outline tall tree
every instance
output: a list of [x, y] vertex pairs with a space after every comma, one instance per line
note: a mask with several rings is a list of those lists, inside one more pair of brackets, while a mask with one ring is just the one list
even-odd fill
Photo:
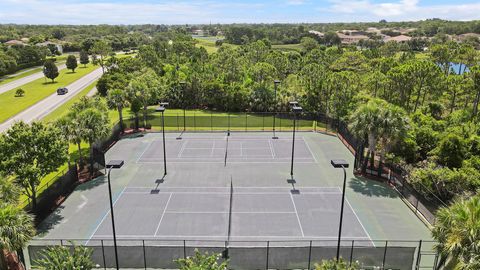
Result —
[[94, 46], [90, 49], [90, 53], [95, 56], [93, 63], [96, 64], [100, 65], [102, 69], [102, 72], [105, 72], [106, 62], [106, 61], [112, 50], [111, 46], [105, 41], [103, 40], [99, 40], [92, 45]]
[[62, 140], [58, 129], [39, 122], [34, 122], [30, 125], [23, 122], [17, 122], [0, 137], [0, 152], [7, 153], [0, 156], [0, 170], [6, 174], [15, 177], [16, 181], [23, 189], [23, 193], [31, 199], [33, 209], [36, 209], [37, 199], [37, 191], [38, 185], [43, 177], [54, 171], [65, 162], [68, 143]]
[[80, 63], [84, 65], [85, 68], [86, 66], [90, 61], [88, 52], [84, 50], [83, 49], [80, 53]]
[[43, 72], [45, 77], [52, 80], [52, 84], [54, 82], [55, 78], [57, 78], [59, 75], [58, 69], [54, 62], [50, 60], [46, 61], [43, 68]]
[[108, 94], [107, 99], [110, 106], [116, 108], [118, 112], [120, 126], [122, 131], [124, 130], [123, 113], [122, 115], [123, 109], [127, 103], [127, 96], [125, 92], [123, 90], [119, 89], [114, 89], [108, 92]]
[[69, 55], [67, 58], [66, 63], [66, 67], [74, 72], [78, 65], [77, 60], [75, 56], [76, 55]]

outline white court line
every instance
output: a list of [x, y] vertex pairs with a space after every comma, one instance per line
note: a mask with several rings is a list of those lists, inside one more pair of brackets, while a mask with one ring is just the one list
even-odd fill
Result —
[[[363, 224], [358, 216], [355, 211], [351, 204], [349, 202], [347, 197], [345, 195], [345, 200], [354, 214], [357, 220], [361, 226], [363, 230], [374, 247], [376, 247], [375, 243], [372, 240], [368, 232], [365, 228]], [[337, 189], [341, 192], [343, 191], [339, 188], [341, 187], [337, 187]]]
[[[227, 211], [207, 211], [203, 212], [187, 211], [166, 211], [166, 213], [173, 214], [229, 214], [229, 212]], [[294, 214], [297, 212], [281, 212], [283, 211], [275, 212], [276, 211], [269, 212], [261, 211], [257, 212], [245, 211], [232, 211], [232, 214]]]
[[[208, 187], [202, 186], [196, 187], [172, 186], [168, 186], [167, 189], [229, 189], [229, 187]], [[280, 189], [291, 190], [291, 187], [283, 187], [267, 186], [239, 187], [241, 186], [233, 188], [236, 190], [237, 189]], [[320, 187], [311, 186], [307, 186], [305, 187], [299, 187], [300, 190], [305, 189], [319, 189], [337, 191], [341, 194], [341, 190], [337, 187], [326, 187], [318, 186]], [[149, 187], [138, 187], [132, 186], [134, 187], [128, 187], [126, 188], [139, 189], [147, 189], [151, 190], [151, 188]]]
[[271, 154], [273, 160], [274, 159], [275, 159], [276, 154], [275, 153], [274, 149], [273, 148], [272, 141], [269, 139], [268, 141]]
[[300, 220], [298, 213], [293, 197], [293, 196], [290, 192], [290, 197], [293, 204], [293, 205], [297, 219], [299, 226], [301, 231], [302, 237], [305, 237], [304, 233]]
[[[110, 209], [108, 209], [108, 210], [102, 218], [99, 224], [98, 224], [88, 240], [87, 241], [85, 245], [87, 245], [92, 238], [95, 234], [101, 225], [103, 223], [110, 212]], [[115, 200], [113, 203], [113, 206], [115, 206], [115, 205], [120, 198], [124, 193], [127, 187], [124, 187], [124, 188], [119, 195]]]
[[189, 141], [182, 140], [182, 145], [180, 150], [178, 154], [177, 155], [178, 158], [181, 158], [182, 155], [186, 145], [188, 142]]
[[304, 140], [304, 142], [306, 146], [309, 151], [311, 156], [314, 158], [315, 162], [315, 163], [319, 163], [318, 162], [314, 154], [306, 140]]
[[375, 243], [372, 240], [369, 234], [365, 228], [362, 222], [361, 221], [353, 208], [346, 197], [345, 196], [345, 200], [349, 206], [352, 210], [352, 211], [354, 214], [356, 218], [360, 224], [362, 228], [366, 234], [368, 238], [374, 247], [376, 247]]
[[140, 156], [138, 158], [136, 162], [138, 163], [141, 161], [139, 160], [143, 158], [142, 157], [145, 153], [150, 147], [153, 143], [154, 142], [156, 141], [154, 140], [152, 140], [146, 147], [142, 152]]
[[[334, 240], [338, 239], [338, 236], [310, 236], [306, 237], [296, 236], [251, 236], [245, 236], [231, 236], [233, 239], [238, 238], [271, 238], [276, 239], [274, 238], [281, 239], [299, 239], [299, 241], [303, 241], [314, 240], [318, 241], [327, 240]], [[161, 235], [157, 236], [147, 236], [150, 238], [155, 238], [156, 240], [171, 241], [177, 241], [177, 239], [166, 239], [169, 238], [182, 238], [178, 240], [198, 241], [202, 239], [184, 239], [187, 238], [226, 238], [225, 234], [221, 236], [213, 235], [170, 235], [166, 236]], [[141, 239], [147, 237], [144, 235], [123, 235], [117, 234], [117, 238], [136, 238]], [[345, 240], [355, 239], [362, 240], [371, 240], [365, 237], [345, 237]], [[111, 238], [113, 235], [96, 235], [95, 238]], [[267, 242], [265, 240], [255, 241], [256, 242]], [[244, 242], [246, 241], [233, 240], [233, 242], [237, 241], [238, 242]], [[281, 242], [281, 240], [278, 241]]]
[[170, 195], [166, 204], [160, 220], [157, 226], [156, 230], [154, 234], [154, 238], [156, 236], [159, 229], [162, 221], [164, 217], [165, 213], [171, 199], [173, 193], [170, 193]]
[[[185, 191], [167, 191], [165, 193], [189, 194], [210, 195], [223, 195], [227, 196], [230, 194], [227, 192], [207, 192]], [[287, 195], [287, 192], [236, 192], [236, 194], [247, 195]], [[301, 194], [315, 195], [330, 194], [340, 194], [342, 193], [326, 192], [302, 192]], [[144, 191], [127, 191], [123, 194], [143, 194], [155, 196], [148, 191], [142, 192]]]
[[216, 140], [214, 140], [213, 143], [213, 145], [211, 149], [210, 156], [211, 157], [213, 157], [214, 152], [215, 148], [215, 144]]

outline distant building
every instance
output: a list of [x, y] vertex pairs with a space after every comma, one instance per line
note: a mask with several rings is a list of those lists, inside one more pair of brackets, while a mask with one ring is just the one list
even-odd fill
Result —
[[325, 34], [321, 32], [313, 30], [311, 30], [307, 32], [309, 32], [309, 33], [317, 36], [321, 38], [323, 38]]
[[200, 36], [204, 36], [204, 31], [199, 29], [200, 30], [193, 30], [192, 33], [193, 35]]
[[357, 43], [361, 40], [368, 40], [369, 38], [368, 36], [359, 34], [353, 34], [347, 35], [343, 33], [339, 32], [338, 31], [337, 35], [340, 39], [342, 44], [352, 44]]
[[393, 37], [388, 37], [384, 38], [385, 43], [386, 42], [390, 41], [394, 41], [400, 43], [404, 43], [410, 41], [412, 38], [408, 36], [404, 35], [401, 35]]
[[60, 53], [63, 53], [63, 46], [60, 44], [48, 41], [46, 41], [44, 42], [35, 44], [36, 46], [41, 47], [46, 47], [50, 45], [54, 45]]
[[23, 42], [19, 40], [10, 40], [4, 43], [7, 46], [13, 46], [16, 45], [23, 46], [27, 45]]

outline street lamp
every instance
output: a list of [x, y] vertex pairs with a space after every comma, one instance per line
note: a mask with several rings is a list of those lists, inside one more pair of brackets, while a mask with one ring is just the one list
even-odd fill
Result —
[[297, 113], [301, 113], [303, 111], [302, 107], [300, 107], [296, 101], [291, 101], [293, 102], [289, 102], [291, 108], [294, 115], [293, 133], [292, 146], [291, 166], [291, 171], [290, 173], [293, 180], [293, 173], [294, 155], [295, 140], [296, 124], [296, 117]]
[[279, 80], [274, 80], [274, 107], [273, 124], [273, 135], [272, 139], [278, 139], [278, 138], [275, 134], [276, 125], [275, 124], [276, 115], [277, 101], [277, 97], [276, 99], [277, 93], [277, 85], [281, 83], [280, 82]]
[[346, 171], [345, 169], [349, 167], [349, 166], [348, 162], [342, 159], [337, 159], [335, 160], [331, 160], [331, 165], [335, 168], [342, 168], [344, 173], [344, 177], [342, 193], [341, 209], [340, 216], [339, 232], [338, 236], [337, 251], [336, 257], [337, 261], [339, 260], [340, 252], [341, 235], [342, 231], [343, 219], [344, 203], [345, 199], [346, 179]]
[[185, 90], [186, 82], [184, 81], [180, 81], [180, 85], [182, 86], [182, 98], [183, 114], [183, 121], [184, 119], [183, 124], [184, 128], [183, 130], [185, 133], [186, 129], [186, 114], [185, 97]]
[[162, 114], [162, 127], [163, 141], [163, 145], [164, 163], [164, 176], [168, 175], [167, 174], [166, 157], [166, 152], [165, 133], [165, 126], [164, 113], [166, 109], [166, 106], [170, 103], [165, 102], [161, 102], [159, 107], [157, 108], [156, 109], [157, 112], [161, 112]]
[[112, 196], [111, 183], [110, 176], [112, 168], [113, 169], [117, 169], [121, 168], [124, 164], [124, 160], [112, 160], [106, 164], [106, 168], [108, 168], [108, 177], [107, 175], [108, 183], [109, 197], [110, 207], [112, 226], [113, 233], [114, 247], [116, 265], [116, 269], [118, 270], [119, 268], [118, 253], [117, 249], [116, 234], [114, 218], [114, 213]]

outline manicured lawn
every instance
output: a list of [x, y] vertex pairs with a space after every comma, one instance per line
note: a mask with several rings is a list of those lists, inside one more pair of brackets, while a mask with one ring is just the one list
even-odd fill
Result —
[[[18, 79], [31, 75], [38, 72], [42, 71], [42, 67], [37, 67], [39, 68], [35, 68], [27, 72], [11, 77], [9, 77], [15, 74], [13, 74], [4, 76], [3, 78], [0, 78], [0, 85], [6, 84]], [[20, 70], [19, 72], [21, 72]]]
[[13, 89], [7, 92], [0, 94], [0, 123], [15, 115], [38, 102], [39, 101], [47, 97], [55, 92], [57, 88], [65, 86], [72, 83], [82, 77], [99, 67], [90, 64], [85, 68], [81, 67], [77, 68], [75, 73], [71, 73], [71, 71], [66, 69], [60, 71], [60, 74], [55, 81], [55, 83], [51, 83], [49, 79], [47, 82], [44, 78], [38, 79], [22, 86], [21, 88], [25, 91], [25, 95], [22, 97], [15, 97], [15, 93], [16, 89]]
[[272, 48], [275, 49], [283, 51], [300, 51], [304, 48], [300, 45], [302, 44], [287, 44], [283, 45], [283, 44], [281, 45], [272, 45]]
[[215, 41], [211, 40], [202, 39], [198, 39], [196, 38], [197, 43], [196, 46], [199, 47], [204, 47], [207, 51], [210, 54], [214, 53], [218, 51], [218, 47], [215, 46]]
[[75, 96], [50, 113], [40, 121], [45, 122], [53, 122], [64, 116], [68, 114], [69, 110], [75, 102], [77, 102], [81, 97], [85, 96], [96, 86], [97, 80], [91, 84], [81, 91]]
[[[228, 130], [226, 129], [241, 131], [247, 130], [252, 131], [273, 130], [273, 114], [231, 113], [218, 112], [203, 110], [188, 110], [186, 113], [186, 120], [185, 125], [188, 130], [204, 131], [219, 130]], [[171, 131], [179, 131], [183, 130], [184, 121], [183, 114], [183, 110], [177, 109], [168, 109], [165, 114], [165, 129]], [[152, 125], [152, 130], [161, 130], [161, 115], [153, 110], [156, 108], [153, 106], [149, 108], [149, 117], [147, 123]], [[293, 123], [292, 118], [285, 116], [277, 116], [275, 122], [276, 130], [291, 130]], [[323, 129], [325, 125], [311, 120], [299, 120], [297, 123], [298, 128], [308, 130], [320, 128]], [[128, 108], [123, 110], [125, 125], [127, 128], [133, 126], [134, 120], [133, 115]], [[118, 113], [112, 110], [109, 114], [112, 123], [118, 122]], [[143, 114], [139, 113], [139, 124], [143, 125]]]

